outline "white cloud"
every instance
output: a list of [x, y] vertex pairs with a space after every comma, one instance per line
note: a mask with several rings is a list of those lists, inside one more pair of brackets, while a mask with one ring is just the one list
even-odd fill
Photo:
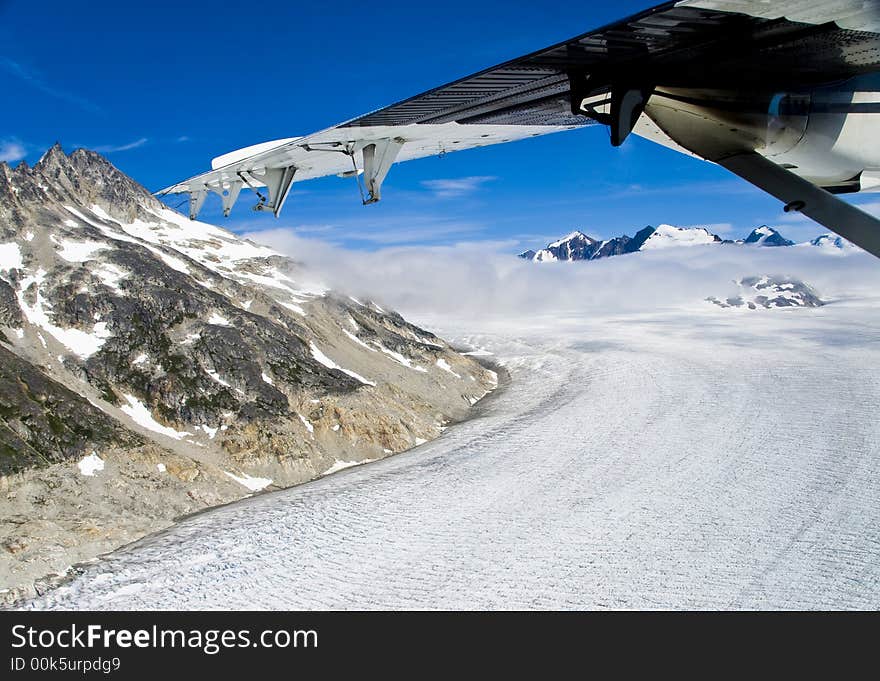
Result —
[[374, 230], [346, 232], [339, 235], [345, 239], [383, 245], [392, 245], [447, 241], [451, 237], [458, 237], [463, 235], [476, 233], [482, 230], [482, 226], [476, 223], [468, 222], [446, 221], [442, 220], [434, 222], [429, 220], [400, 226], [392, 226], [378, 227]]
[[25, 147], [19, 140], [14, 139], [8, 139], [0, 140], [0, 162], [15, 162], [25, 158], [27, 152]]
[[762, 195], [761, 190], [746, 182], [737, 178], [731, 178], [714, 181], [684, 182], [662, 185], [645, 186], [640, 184], [631, 184], [623, 188], [612, 187], [604, 196], [605, 200], [660, 195], [665, 197], [682, 194], [689, 197], [697, 193], [724, 195], [728, 196], [749, 194]]
[[836, 259], [812, 247], [752, 248], [730, 245], [715, 245], [621, 256], [590, 262], [537, 264], [518, 259], [505, 242], [471, 242], [447, 246], [391, 247], [369, 252], [346, 250], [315, 239], [305, 239], [281, 228], [260, 233], [256, 238], [304, 263], [315, 279], [356, 296], [372, 297], [418, 320], [433, 316], [490, 317], [532, 316], [536, 313], [561, 315], [618, 312], [653, 312], [665, 307], [701, 305], [706, 296], [725, 296], [733, 294], [733, 280], [749, 275], [772, 274], [798, 277], [817, 288], [822, 296], [876, 295], [880, 287], [880, 267], [876, 258], [862, 252]]
[[327, 233], [338, 229], [338, 226], [331, 224], [299, 224], [290, 228], [298, 234], [304, 234]]
[[52, 97], [74, 104], [84, 110], [94, 113], [100, 113], [102, 109], [87, 99], [51, 85], [46, 82], [35, 70], [26, 67], [18, 62], [0, 55], [0, 68], [15, 77], [41, 92]]
[[277, 230], [266, 231], [248, 229], [258, 225], [252, 222], [239, 225], [236, 231], [245, 232], [247, 237], [259, 241], [265, 238], [265, 234], [280, 231], [302, 236], [320, 234], [323, 238], [337, 242], [368, 244], [383, 246], [414, 244], [418, 243], [425, 244], [449, 243], [466, 237], [478, 235], [484, 231], [486, 226], [479, 222], [459, 219], [453, 216], [428, 215], [404, 215], [390, 216], [373, 220], [358, 218], [327, 224], [310, 224], [294, 225]]
[[120, 145], [101, 145], [90, 147], [93, 151], [101, 153], [111, 153], [125, 151], [135, 149], [143, 146], [148, 143], [148, 138], [141, 138], [131, 142]]
[[451, 198], [463, 196], [477, 191], [483, 184], [498, 179], [494, 176], [468, 176], [468, 177], [445, 179], [426, 180], [421, 182], [421, 185], [433, 192], [436, 197], [443, 198]]

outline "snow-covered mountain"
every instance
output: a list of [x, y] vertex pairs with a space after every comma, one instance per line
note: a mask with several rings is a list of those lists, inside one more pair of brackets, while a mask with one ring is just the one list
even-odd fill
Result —
[[525, 251], [518, 257], [537, 262], [560, 261], [592, 260], [646, 250], [653, 250], [677, 246], [689, 246], [713, 243], [721, 243], [721, 239], [704, 228], [683, 228], [662, 224], [657, 227], [648, 226], [637, 232], [634, 237], [624, 235], [606, 240], [597, 240], [579, 231], [575, 231], [537, 251]]
[[723, 308], [740, 307], [746, 307], [752, 310], [759, 308], [806, 307], [819, 307], [825, 304], [814, 289], [804, 282], [789, 277], [769, 276], [759, 276], [745, 277], [735, 282], [739, 290], [738, 294], [726, 298], [722, 300], [712, 295], [705, 300]]
[[793, 246], [794, 242], [784, 237], [775, 229], [766, 225], [762, 225], [751, 232], [742, 243], [763, 246], [776, 247], [783, 246]]
[[709, 245], [714, 244], [767, 247], [786, 247], [795, 245], [820, 248], [827, 253], [845, 254], [862, 250], [835, 234], [826, 234], [799, 245], [786, 238], [775, 228], [765, 225], [756, 228], [743, 240], [723, 240], [705, 228], [693, 227], [678, 227], [662, 223], [657, 227], [648, 226], [637, 232], [634, 237], [624, 235], [606, 240], [598, 240], [580, 231], [575, 231], [537, 251], [529, 250], [519, 254], [520, 258], [536, 262], [593, 260], [618, 255], [676, 247]]
[[597, 240], [579, 231], [575, 231], [560, 239], [551, 243], [546, 247], [537, 251], [528, 251], [521, 253], [519, 257], [537, 262], [590, 260], [627, 253], [635, 250], [632, 245], [633, 239], [626, 235], [603, 241]]
[[439, 435], [447, 421], [458, 419], [494, 385], [495, 375], [434, 336], [372, 302], [335, 293], [306, 280], [301, 267], [275, 251], [208, 224], [191, 221], [169, 209], [97, 154], [80, 149], [67, 156], [57, 144], [33, 167], [0, 165], [0, 490], [0, 588], [28, 584], [28, 580], [105, 551], [167, 525], [175, 517], [273, 486], [286, 486], [412, 447]]
[[579, 231], [574, 231], [558, 240], [551, 243], [545, 248], [538, 251], [528, 251], [520, 256], [539, 262], [558, 260], [587, 260], [592, 258], [596, 250], [598, 242], [594, 239]]
[[694, 246], [721, 243], [721, 238], [704, 228], [683, 228], [665, 224], [660, 224], [650, 235], [640, 247], [641, 251], [686, 246]]
[[807, 245], [819, 248], [823, 251], [831, 254], [842, 255], [854, 252], [860, 251], [861, 249], [844, 238], [831, 233], [818, 236], [806, 244]]

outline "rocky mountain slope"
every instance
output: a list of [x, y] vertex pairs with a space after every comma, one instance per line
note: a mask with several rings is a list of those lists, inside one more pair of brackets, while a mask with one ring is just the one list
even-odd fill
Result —
[[496, 385], [497, 376], [434, 336], [372, 302], [338, 294], [304, 280], [301, 267], [284, 256], [208, 224], [192, 222], [168, 208], [98, 155], [80, 149], [67, 156], [57, 144], [33, 167], [0, 165], [0, 585], [7, 600], [32, 591], [34, 580], [168, 525], [175, 517], [269, 488], [296, 484], [351, 465], [400, 452], [437, 436], [447, 423], [464, 418], [470, 407]]

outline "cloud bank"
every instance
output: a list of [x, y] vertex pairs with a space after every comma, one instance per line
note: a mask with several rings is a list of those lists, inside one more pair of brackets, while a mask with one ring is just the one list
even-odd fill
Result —
[[726, 297], [735, 293], [734, 279], [764, 274], [796, 277], [815, 287], [822, 298], [839, 301], [860, 297], [877, 297], [880, 290], [880, 260], [862, 252], [844, 256], [824, 253], [813, 247], [766, 248], [728, 245], [689, 247], [621, 256], [589, 262], [533, 264], [513, 256], [511, 242], [471, 242], [450, 246], [420, 247], [391, 247], [369, 252], [348, 250], [281, 229], [248, 235], [296, 259], [304, 265], [309, 276], [347, 293], [373, 298], [410, 315], [449, 315], [457, 319], [557, 315], [606, 315], [655, 312], [671, 308], [701, 307], [706, 296]]

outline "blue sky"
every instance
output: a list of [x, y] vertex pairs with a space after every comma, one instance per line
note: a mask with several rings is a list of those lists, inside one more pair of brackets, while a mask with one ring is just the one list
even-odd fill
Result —
[[[643, 9], [650, 1], [591, 2], [568, 7], [515, 0], [477, 3], [452, 0], [439, 4], [392, 1], [371, 5], [362, 2], [257, 4], [251, 6], [193, 2], [108, 3], [41, 2], [38, 22], [31, 2], [0, 0], [0, 90], [5, 94], [0, 121], [0, 160], [33, 162], [57, 139], [69, 150], [81, 145], [105, 153], [117, 166], [153, 191], [208, 168], [212, 156], [257, 142], [309, 133]], [[229, 220], [223, 222], [217, 202], [208, 203], [200, 217], [243, 233], [287, 227], [303, 235], [354, 248], [484, 241], [501, 242], [512, 250], [538, 246], [576, 228], [601, 238], [635, 231], [647, 224], [707, 225], [722, 235], [740, 237], [761, 223], [775, 224], [793, 238], [803, 239], [824, 231], [799, 218], [786, 220], [777, 202], [720, 169], [631, 136], [622, 149], [610, 148], [605, 129], [599, 127], [396, 165], [385, 182], [382, 203], [361, 207], [355, 181], [329, 178], [296, 185], [280, 219], [251, 212], [252, 197], [243, 195]]]

